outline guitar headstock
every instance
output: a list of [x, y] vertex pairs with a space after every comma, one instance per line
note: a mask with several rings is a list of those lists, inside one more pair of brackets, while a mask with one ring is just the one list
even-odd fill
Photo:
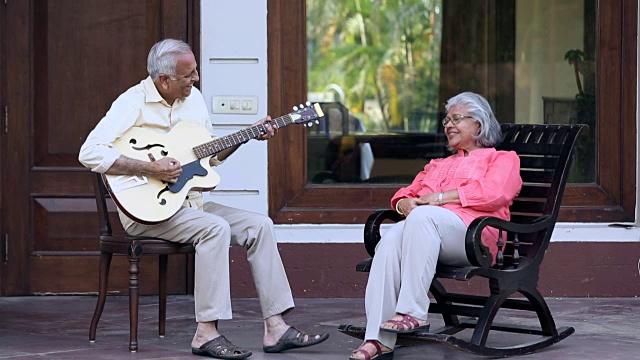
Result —
[[310, 102], [306, 102], [306, 106], [302, 104], [293, 107], [294, 112], [290, 113], [293, 123], [299, 124], [303, 124], [310, 127], [313, 125], [314, 119], [316, 124], [318, 124], [320, 118], [324, 117], [324, 114], [319, 104], [317, 103], [311, 104]]

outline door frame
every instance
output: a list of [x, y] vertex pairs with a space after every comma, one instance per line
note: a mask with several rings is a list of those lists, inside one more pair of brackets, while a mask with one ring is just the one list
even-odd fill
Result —
[[[9, 210], [9, 204], [29, 204], [29, 183], [28, 178], [30, 162], [29, 141], [25, 141], [20, 134], [31, 134], [31, 108], [32, 98], [31, 94], [32, 84], [30, 63], [32, 63], [31, 51], [29, 41], [31, 33], [30, 14], [30, 1], [14, 1], [2, 5], [4, 9], [4, 29], [13, 29], [12, 35], [4, 38], [5, 53], [5, 81], [6, 91], [4, 95], [4, 104], [8, 110], [8, 132], [3, 131], [3, 147], [12, 151], [3, 151], [3, 170], [2, 190], [11, 189], [11, 191], [4, 191], [2, 196], [3, 210], [3, 235], [8, 243], [8, 251], [3, 260], [3, 278], [2, 295], [22, 295], [29, 285], [29, 250], [31, 242], [29, 237], [31, 225], [28, 205], [13, 206]], [[7, 173], [7, 169], [11, 169], [11, 174]]]
[[4, 226], [5, 222], [4, 190], [5, 158], [6, 151], [5, 142], [5, 120], [5, 107], [6, 101], [5, 97], [6, 91], [6, 50], [5, 46], [6, 32], [6, 16], [6, 4], [0, 4], [0, 296], [4, 294], [4, 285], [5, 281], [4, 276], [5, 272], [5, 254], [6, 250], [5, 237], [5, 230]]

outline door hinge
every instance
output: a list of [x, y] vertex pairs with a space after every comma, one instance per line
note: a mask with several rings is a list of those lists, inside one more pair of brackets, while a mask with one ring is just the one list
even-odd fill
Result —
[[6, 134], [8, 134], [9, 124], [9, 114], [8, 107], [9, 106], [5, 105], [3, 111], [3, 132]]
[[4, 242], [3, 247], [4, 247], [3, 251], [4, 255], [3, 259], [4, 263], [8, 263], [8, 259], [9, 257], [8, 252], [9, 242], [9, 238], [8, 233], [5, 233], [4, 236]]

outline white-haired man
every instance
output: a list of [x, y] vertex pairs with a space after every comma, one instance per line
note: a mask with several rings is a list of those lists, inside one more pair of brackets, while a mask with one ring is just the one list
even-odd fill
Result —
[[[146, 225], [133, 220], [119, 212], [124, 229], [131, 235], [151, 236], [195, 245], [195, 288], [194, 293], [197, 328], [191, 344], [193, 354], [223, 359], [244, 359], [252, 353], [233, 344], [217, 331], [217, 321], [232, 318], [229, 276], [229, 245], [245, 246], [260, 303], [264, 322], [263, 348], [265, 352], [280, 352], [289, 349], [314, 345], [327, 339], [329, 334], [308, 335], [286, 324], [281, 315], [294, 307], [291, 291], [279, 253], [272, 221], [267, 216], [204, 201], [201, 192], [191, 191], [180, 210], [168, 220], [154, 225]], [[199, 80], [196, 59], [189, 45], [179, 40], [167, 39], [155, 44], [150, 50], [147, 61], [148, 77], [119, 96], [107, 113], [88, 136], [79, 153], [79, 161], [95, 172], [110, 174], [143, 175], [174, 184], [183, 170], [179, 161], [169, 156], [151, 162], [132, 159], [120, 153], [112, 144], [131, 127], [142, 127], [168, 133], [175, 125], [184, 120], [198, 121], [214, 136], [207, 107], [200, 91], [192, 85]], [[270, 125], [270, 116], [255, 123], [264, 125], [267, 131], [258, 136], [256, 140], [266, 140], [275, 135], [277, 128]], [[209, 160], [212, 166], [218, 165], [237, 149], [238, 145], [220, 152]]]

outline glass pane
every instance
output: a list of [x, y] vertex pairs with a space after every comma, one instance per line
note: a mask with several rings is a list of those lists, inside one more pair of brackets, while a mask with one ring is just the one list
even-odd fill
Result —
[[541, 0], [517, 0], [516, 5], [516, 53], [515, 70], [516, 76], [515, 107], [516, 111], [515, 118], [520, 122], [544, 123], [548, 124], [571, 123], [581, 123], [589, 126], [588, 131], [583, 131], [577, 145], [569, 181], [583, 183], [595, 181], [595, 163], [596, 77], [596, 0], [567, 0], [563, 1]]
[[570, 182], [592, 182], [595, 177], [595, 23], [596, 0], [528, 0], [479, 2], [464, 0], [416, 0], [394, 1], [358, 0], [307, 0], [308, 88], [310, 101], [320, 103], [326, 115], [325, 121], [308, 130], [308, 178], [311, 183], [409, 183], [430, 159], [447, 156], [446, 139], [439, 121], [444, 115], [444, 103], [451, 97], [463, 91], [476, 91], [489, 100], [500, 122], [535, 123], [587, 123], [589, 127], [580, 140]]

